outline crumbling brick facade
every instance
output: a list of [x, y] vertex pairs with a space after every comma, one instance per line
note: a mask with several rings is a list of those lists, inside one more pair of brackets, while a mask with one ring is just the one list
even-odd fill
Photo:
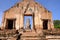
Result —
[[[47, 27], [48, 31], [49, 30], [54, 28], [52, 18], [52, 13], [37, 3], [32, 0], [31, 1], [27, 0], [23, 0], [23, 1], [18, 3], [9, 9], [4, 12], [3, 21], [2, 22], [2, 26], [3, 28], [7, 28], [8, 24], [8, 20], [10, 20], [15, 21], [15, 25], [12, 26], [16, 28], [16, 30], [20, 30], [19, 29], [24, 27], [24, 16], [33, 16], [33, 22], [34, 26], [33, 24], [33, 30], [34, 28], [37, 29], [43, 29], [43, 25], [44, 23], [42, 22], [47, 21], [48, 21], [47, 24], [48, 29]], [[13, 24], [14, 24], [14, 23], [13, 22]]]
[[[41, 38], [43, 37], [44, 39], [45, 37], [43, 34], [42, 30], [53, 30], [54, 28], [52, 17], [52, 13], [45, 8], [40, 4], [39, 4], [33, 0], [23, 0], [23, 1], [18, 3], [9, 9], [5, 11], [3, 17], [2, 21], [2, 25], [1, 30], [8, 30], [8, 31], [11, 30], [9, 31], [13, 30], [14, 32], [14, 30], [18, 30], [18, 34], [23, 34], [21, 36], [21, 40], [37, 40], [41, 39], [42, 40]], [[32, 29], [24, 29], [24, 16], [32, 16], [33, 20], [33, 25]], [[12, 37], [14, 40], [17, 40], [17, 37]], [[42, 37], [39, 36], [40, 34], [41, 36]], [[16, 32], [17, 31], [15, 31], [15, 32]], [[7, 33], [8, 32], [6, 32], [6, 33]], [[29, 37], [29, 38], [28, 39], [28, 37]], [[15, 38], [16, 39], [14, 39], [14, 38]], [[12, 40], [12, 39], [11, 38], [11, 40]], [[4, 31], [4, 32], [5, 32], [5, 31]]]

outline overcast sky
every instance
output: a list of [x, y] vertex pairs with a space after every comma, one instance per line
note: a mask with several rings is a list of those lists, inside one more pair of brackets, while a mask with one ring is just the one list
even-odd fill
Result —
[[[60, 0], [34, 0], [39, 3], [43, 6], [48, 10], [52, 12], [52, 16], [53, 20], [60, 20]], [[10, 7], [14, 5], [21, 0], [0, 0], [0, 25], [2, 21], [2, 16], [5, 10], [9, 9]]]

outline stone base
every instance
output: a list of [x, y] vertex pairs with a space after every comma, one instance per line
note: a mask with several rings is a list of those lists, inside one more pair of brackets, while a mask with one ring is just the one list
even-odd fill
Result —
[[20, 40], [45, 40], [45, 36], [40, 36], [36, 33], [34, 32], [27, 32], [23, 33]]
[[33, 30], [29, 29], [26, 29], [25, 32], [31, 32]]

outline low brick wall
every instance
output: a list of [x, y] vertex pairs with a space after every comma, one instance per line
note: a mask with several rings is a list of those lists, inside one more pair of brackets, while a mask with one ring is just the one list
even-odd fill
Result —
[[44, 36], [23, 36], [22, 35], [21, 40], [46, 40]]
[[51, 40], [60, 40], [60, 35], [46, 35], [46, 39]]

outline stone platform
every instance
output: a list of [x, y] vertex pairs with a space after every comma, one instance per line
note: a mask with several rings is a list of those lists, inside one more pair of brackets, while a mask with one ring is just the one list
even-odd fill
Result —
[[21, 36], [21, 39], [19, 40], [45, 40], [45, 36], [43, 34], [42, 36], [38, 35], [39, 34], [34, 31], [29, 31], [27, 32], [23, 32]]

